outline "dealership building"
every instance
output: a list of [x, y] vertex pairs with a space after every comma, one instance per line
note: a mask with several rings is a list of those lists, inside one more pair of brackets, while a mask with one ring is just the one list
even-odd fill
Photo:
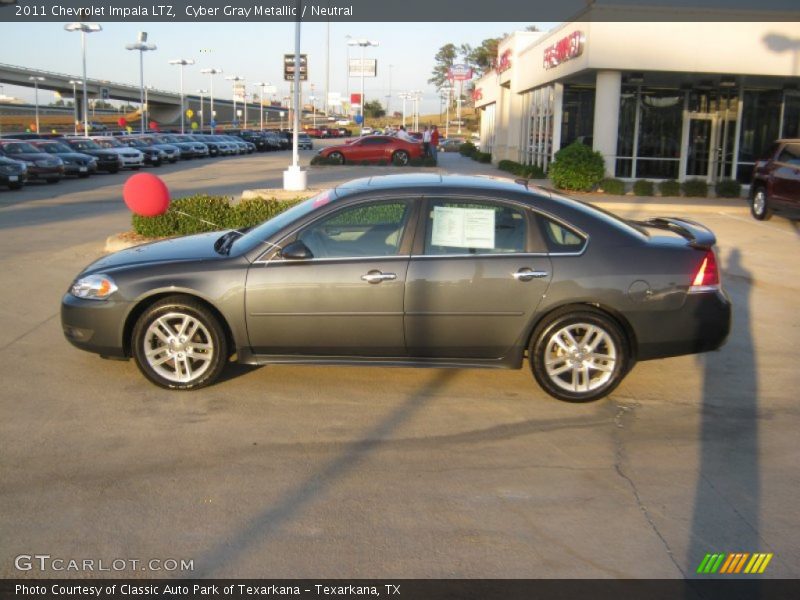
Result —
[[[755, 162], [772, 141], [781, 137], [800, 137], [800, 22], [775, 20], [777, 15], [753, 13], [749, 22], [713, 22], [615, 21], [609, 13], [597, 14], [592, 7], [574, 21], [563, 24], [548, 32], [516, 32], [500, 42], [495, 70], [476, 81], [472, 97], [481, 115], [481, 148], [492, 153], [493, 162], [506, 159], [547, 168], [557, 150], [577, 141], [590, 145], [603, 155], [608, 175], [624, 179], [703, 179], [711, 183], [731, 177], [747, 184]], [[672, 18], [688, 17], [675, 9]]]

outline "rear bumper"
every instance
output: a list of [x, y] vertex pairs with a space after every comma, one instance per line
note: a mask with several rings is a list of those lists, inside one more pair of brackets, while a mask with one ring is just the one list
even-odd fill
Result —
[[640, 313], [630, 320], [637, 338], [638, 345], [637, 360], [645, 360], [705, 352], [715, 350], [723, 346], [730, 332], [732, 319], [732, 303], [723, 289], [711, 292], [689, 294], [683, 306], [677, 311]]

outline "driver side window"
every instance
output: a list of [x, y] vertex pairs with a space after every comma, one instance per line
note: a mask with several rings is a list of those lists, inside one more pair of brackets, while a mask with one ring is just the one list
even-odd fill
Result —
[[336, 258], [392, 256], [398, 253], [410, 211], [410, 202], [396, 201], [365, 204], [347, 208], [314, 223], [300, 233], [297, 239], [303, 242], [311, 251], [315, 259]]

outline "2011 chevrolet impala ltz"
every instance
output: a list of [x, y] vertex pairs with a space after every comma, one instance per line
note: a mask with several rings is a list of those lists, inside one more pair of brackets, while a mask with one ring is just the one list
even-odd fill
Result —
[[133, 358], [144, 375], [157, 385], [175, 389], [198, 389], [215, 381], [231, 358], [247, 364], [296, 363], [396, 366], [521, 368], [526, 356], [537, 381], [548, 394], [570, 402], [590, 401], [609, 394], [638, 361], [718, 349], [730, 330], [731, 304], [721, 285], [712, 232], [698, 223], [674, 217], [631, 222], [576, 200], [510, 180], [452, 175], [414, 174], [357, 179], [318, 195], [249, 230], [207, 233], [142, 245], [101, 258], [80, 273], [62, 300], [63, 333], [74, 346], [108, 357]]

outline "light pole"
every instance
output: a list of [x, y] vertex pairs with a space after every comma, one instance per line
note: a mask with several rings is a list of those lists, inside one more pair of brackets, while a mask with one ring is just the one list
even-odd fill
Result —
[[233, 91], [233, 108], [234, 120], [236, 120], [238, 126], [237, 105], [236, 95], [237, 83], [240, 81], [245, 81], [245, 78], [236, 75], [224, 78], [227, 80], [232, 81]]
[[421, 98], [421, 91], [414, 91], [410, 92], [411, 98], [413, 101], [413, 125], [414, 131], [419, 131], [419, 101]]
[[388, 93], [386, 97], [387, 104], [386, 105], [386, 113], [390, 118], [392, 114], [390, 109], [392, 94], [392, 69], [395, 67], [391, 63], [388, 67]]
[[64, 30], [72, 32], [79, 31], [81, 35], [82, 61], [82, 86], [83, 90], [82, 109], [84, 120], [84, 134], [88, 136], [88, 98], [86, 76], [86, 34], [96, 32], [102, 31], [102, 27], [98, 24], [94, 23], [89, 23], [73, 22], [64, 26]]
[[153, 51], [157, 49], [156, 44], [147, 44], [147, 32], [139, 32], [136, 44], [126, 44], [126, 50], [139, 51], [140, 55], [140, 92], [141, 114], [141, 132], [146, 133], [146, 118], [145, 114], [146, 108], [144, 85], [143, 56], [145, 51]]
[[440, 89], [446, 94], [446, 107], [445, 130], [445, 138], [449, 137], [449, 118], [450, 96], [453, 88], [448, 86]]
[[180, 72], [179, 80], [180, 84], [180, 94], [181, 116], [181, 134], [185, 134], [184, 105], [183, 78], [183, 67], [189, 65], [193, 65], [195, 61], [192, 59], [180, 59], [169, 60], [169, 64], [176, 65], [180, 67], [179, 73]]
[[77, 104], [78, 106], [77, 97], [77, 84], [83, 83], [78, 80], [71, 80], [68, 82], [72, 85], [73, 91], [74, 127], [74, 133], [77, 137], [79, 119], [78, 118], [78, 111]]
[[201, 69], [201, 74], [208, 74], [210, 79], [210, 97], [210, 129], [212, 133], [215, 126], [214, 97], [213, 88], [213, 79], [214, 75], [223, 73], [223, 69], [213, 68]]
[[208, 91], [203, 89], [199, 89], [195, 92], [199, 94], [200, 102], [200, 108], [199, 112], [200, 118], [200, 131], [202, 132], [204, 128], [204, 96]]
[[39, 118], [39, 110], [38, 89], [38, 85], [40, 81], [44, 81], [46, 78], [39, 76], [29, 76], [29, 81], [33, 81], [35, 89], [35, 119], [36, 133], [39, 133], [39, 127], [40, 123]]
[[411, 94], [407, 93], [408, 92], [404, 92], [399, 95], [403, 102], [402, 107], [402, 125], [405, 129], [406, 123], [406, 101], [412, 98]]
[[262, 82], [258, 82], [251, 85], [257, 88], [260, 88], [259, 101], [260, 131], [263, 131], [264, 127], [263, 114], [263, 109], [264, 89], [269, 84]]
[[365, 125], [365, 117], [364, 108], [365, 104], [364, 89], [365, 47], [375, 47], [379, 46], [378, 42], [372, 41], [363, 38], [358, 40], [352, 39], [347, 43], [351, 46], [361, 46], [361, 63], [360, 67], [361, 73], [360, 108], [361, 122], [361, 128], [363, 129]]
[[[350, 45], [349, 43], [352, 38], [350, 34], [345, 35], [346, 45], [346, 101], [350, 106]], [[349, 112], [352, 116], [352, 107]]]

